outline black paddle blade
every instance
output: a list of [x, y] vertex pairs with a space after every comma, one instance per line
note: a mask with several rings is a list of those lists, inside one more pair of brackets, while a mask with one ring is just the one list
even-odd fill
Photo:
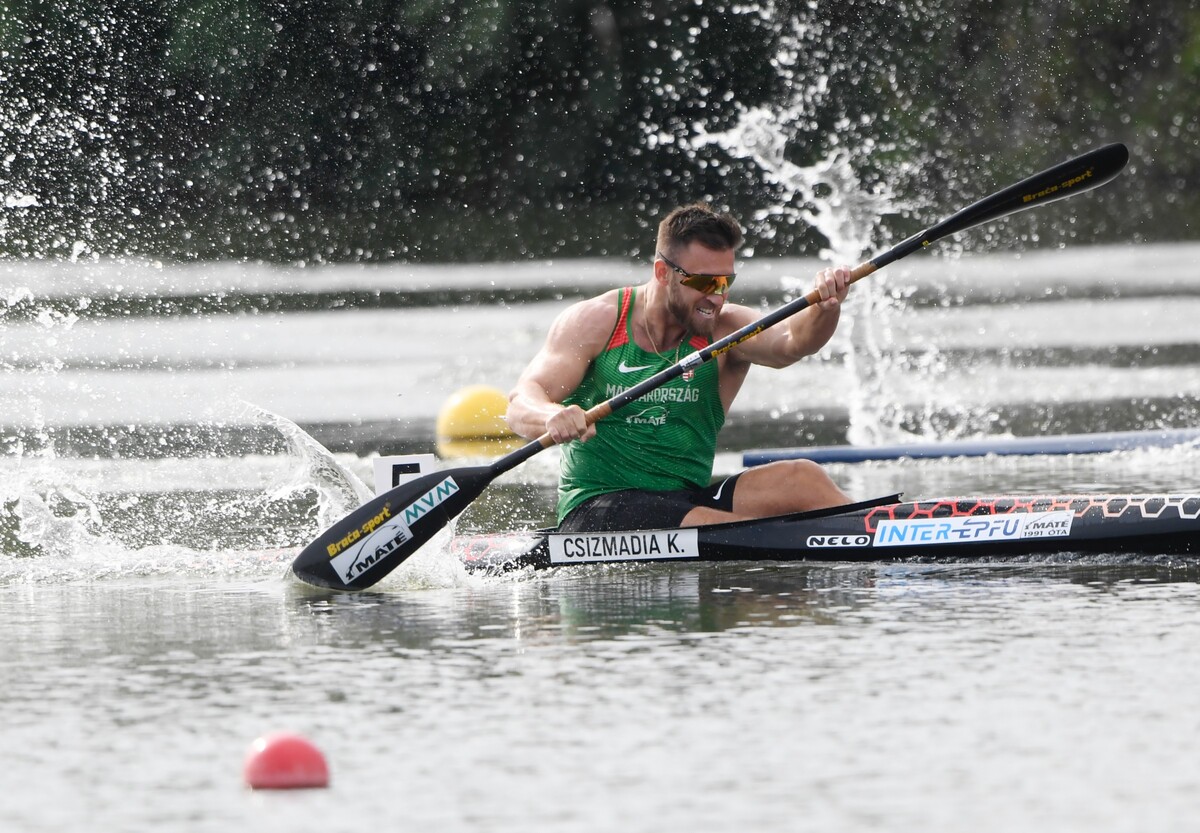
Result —
[[497, 475], [492, 467], [473, 467], [436, 472], [405, 483], [367, 502], [331, 526], [299, 553], [292, 565], [292, 571], [301, 581], [317, 587], [341, 590], [362, 590], [375, 584], [402, 563], [467, 507]]
[[912, 253], [923, 249], [941, 238], [1007, 215], [1086, 192], [1107, 183], [1118, 175], [1128, 162], [1129, 155], [1125, 144], [1113, 143], [1081, 155], [1034, 175], [965, 207], [937, 224], [903, 241], [870, 261], [869, 266], [857, 279]]
[[1129, 154], [1125, 144], [1115, 143], [1088, 152], [1027, 178], [959, 211], [926, 232], [927, 242], [997, 218], [1079, 194], [1096, 188], [1110, 181], [1120, 173], [1128, 162]]

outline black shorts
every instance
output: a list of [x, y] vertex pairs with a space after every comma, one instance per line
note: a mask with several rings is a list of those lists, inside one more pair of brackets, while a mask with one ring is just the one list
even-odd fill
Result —
[[734, 493], [739, 473], [702, 489], [692, 490], [656, 491], [626, 490], [603, 494], [589, 499], [570, 512], [559, 527], [562, 532], [603, 532], [629, 530], [678, 528], [687, 514], [697, 505], [732, 512]]

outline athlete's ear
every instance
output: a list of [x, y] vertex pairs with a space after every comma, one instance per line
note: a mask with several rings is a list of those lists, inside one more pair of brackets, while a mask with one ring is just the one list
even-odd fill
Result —
[[670, 267], [665, 262], [660, 259], [656, 258], [653, 263], [655, 280], [664, 285], [668, 277]]

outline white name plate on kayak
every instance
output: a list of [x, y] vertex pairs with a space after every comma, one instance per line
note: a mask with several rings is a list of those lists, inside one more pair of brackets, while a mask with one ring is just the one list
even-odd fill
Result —
[[570, 564], [596, 562], [613, 562], [638, 560], [677, 559], [699, 559], [697, 529], [691, 528], [678, 530], [636, 531], [612, 533], [556, 533], [547, 535], [551, 564]]

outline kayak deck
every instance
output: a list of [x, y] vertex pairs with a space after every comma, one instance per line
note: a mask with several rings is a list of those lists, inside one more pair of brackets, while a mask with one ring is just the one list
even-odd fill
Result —
[[920, 558], [961, 558], [1071, 553], [1138, 553], [1147, 555], [1200, 554], [1200, 495], [1025, 495], [943, 498], [904, 502], [897, 494], [824, 510], [694, 528], [582, 533], [564, 533], [553, 530], [457, 537], [450, 549], [472, 570], [502, 571], [527, 567], [538, 569], [573, 564], [672, 561], [881, 561]]

